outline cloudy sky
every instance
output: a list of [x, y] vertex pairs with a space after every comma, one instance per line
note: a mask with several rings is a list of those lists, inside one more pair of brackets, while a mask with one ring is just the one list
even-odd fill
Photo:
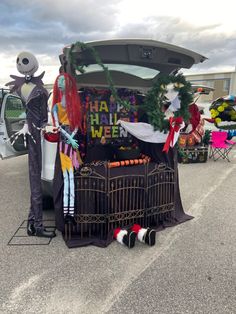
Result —
[[10, 80], [9, 74], [19, 74], [16, 69], [15, 62], [17, 54], [22, 51], [29, 51], [35, 54], [39, 61], [40, 67], [36, 75], [45, 70], [44, 83], [52, 83], [58, 74], [59, 62], [58, 56], [65, 45], [78, 41], [86, 41], [116, 38], [146, 38], [170, 43], [201, 53], [209, 59], [202, 64], [194, 66], [190, 71], [195, 73], [212, 72], [234, 70], [236, 65], [236, 43], [235, 0], [226, 0], [219, 2], [204, 0], [193, 1], [187, 0], [169, 0], [163, 1], [153, 0], [41, 0], [0, 0], [0, 85], [4, 84]]

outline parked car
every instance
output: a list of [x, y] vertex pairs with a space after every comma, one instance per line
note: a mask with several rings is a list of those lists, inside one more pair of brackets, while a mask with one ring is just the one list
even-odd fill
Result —
[[11, 94], [8, 88], [4, 87], [0, 87], [0, 158], [6, 158], [18, 155], [25, 154], [27, 151], [24, 145], [22, 136], [15, 141], [14, 145], [11, 145], [9, 138], [23, 127], [26, 118], [25, 109], [21, 100], [18, 96]]
[[[205, 61], [206, 57], [195, 52], [173, 45], [153, 40], [135, 39], [118, 39], [114, 40], [97, 41], [86, 43], [91, 47], [95, 48], [103, 63], [109, 69], [114, 84], [116, 88], [124, 88], [139, 91], [143, 96], [152, 86], [159, 74], [167, 74], [176, 73], [182, 68], [190, 68], [195, 64]], [[107, 88], [108, 86], [106, 75], [103, 70], [99, 68], [95, 59], [86, 49], [75, 48], [72, 53], [79, 65], [86, 64], [86, 69], [85, 73], [77, 75], [78, 90], [81, 88]], [[42, 142], [42, 183], [44, 196], [52, 195], [52, 184], [57, 145], [53, 133], [48, 132]], [[70, 62], [70, 46], [66, 46], [63, 50], [63, 53], [59, 56], [61, 64], [65, 71], [74, 75]]]

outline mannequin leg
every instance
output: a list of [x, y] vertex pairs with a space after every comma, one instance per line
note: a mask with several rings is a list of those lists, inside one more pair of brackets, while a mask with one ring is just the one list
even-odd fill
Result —
[[132, 231], [136, 233], [137, 237], [137, 238], [140, 242], [148, 244], [150, 246], [151, 246], [155, 245], [156, 237], [156, 231], [154, 229], [148, 228], [143, 228], [139, 225], [138, 224], [134, 224], [131, 229]]
[[71, 167], [71, 161], [69, 157], [62, 152], [60, 152], [61, 165], [62, 169], [64, 185], [63, 194], [63, 209], [64, 217], [68, 214], [69, 210], [69, 175], [68, 171]]
[[69, 173], [69, 190], [70, 192], [69, 199], [70, 197], [69, 202], [69, 215], [74, 216], [74, 208], [75, 198], [75, 194], [74, 177], [74, 172], [73, 168], [71, 168], [68, 173]]
[[67, 213], [68, 215], [69, 209], [69, 175], [66, 169], [65, 171], [64, 169], [63, 174], [64, 185], [63, 194], [63, 207], [64, 217]]
[[136, 234], [136, 233], [131, 230], [122, 229], [120, 228], [116, 228], [114, 231], [113, 235], [114, 239], [116, 239], [118, 243], [125, 245], [129, 248], [133, 248], [135, 244]]

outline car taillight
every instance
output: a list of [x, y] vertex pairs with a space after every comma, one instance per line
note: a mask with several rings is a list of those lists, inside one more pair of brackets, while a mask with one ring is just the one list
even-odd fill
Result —
[[59, 140], [59, 133], [45, 133], [44, 136], [45, 139], [50, 142], [58, 142]]

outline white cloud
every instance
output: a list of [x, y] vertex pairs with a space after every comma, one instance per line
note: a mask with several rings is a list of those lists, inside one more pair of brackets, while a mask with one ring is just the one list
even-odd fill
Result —
[[58, 56], [65, 45], [78, 41], [88, 41], [102, 39], [135, 37], [150, 38], [178, 45], [198, 52], [206, 56], [209, 60], [195, 67], [196, 70], [205, 71], [216, 69], [234, 68], [236, 64], [236, 38], [235, 33], [236, 29], [234, 4], [234, 0], [227, 0], [219, 4], [213, 1], [199, 0], [195, 2], [187, 0], [171, 0], [167, 1], [147, 0], [105, 0], [101, 1], [91, 0], [43, 0], [21, 0], [19, 5], [19, 0], [2, 0], [0, 4], [0, 26], [1, 30], [0, 37], [0, 59], [1, 69], [0, 84], [7, 83], [10, 74], [16, 74], [15, 59], [18, 53], [23, 50], [31, 51], [38, 57], [42, 72], [46, 70], [45, 82], [52, 82], [58, 73], [59, 63]]
[[140, 0], [122, 0], [118, 6], [119, 12], [119, 19], [122, 26], [132, 21], [138, 23], [150, 16], [161, 17], [176, 17], [194, 26], [208, 26], [216, 24], [220, 24], [221, 31], [232, 32], [236, 29], [235, 18], [235, 0], [226, 0], [220, 3], [204, 0], [193, 1], [185, 0], [170, 0], [166, 1], [148, 0], [144, 1]]

